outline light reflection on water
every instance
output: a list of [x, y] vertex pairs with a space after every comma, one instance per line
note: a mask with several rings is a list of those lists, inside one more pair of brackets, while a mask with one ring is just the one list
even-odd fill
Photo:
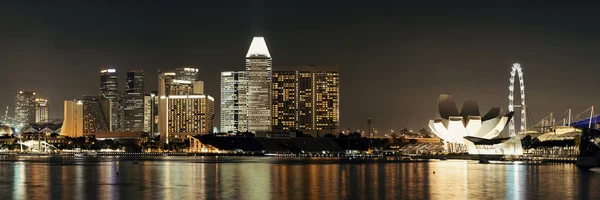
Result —
[[331, 159], [295, 159], [239, 157], [155, 158], [140, 161], [134, 165], [131, 159], [119, 158], [96, 158], [81, 160], [69, 158], [35, 157], [23, 157], [17, 158], [3, 157], [0, 162], [0, 199], [108, 199], [371, 199], [599, 199], [600, 170], [583, 171], [570, 164], [529, 165], [513, 163], [479, 164], [474, 161], [442, 161], [403, 163], [349, 163]]

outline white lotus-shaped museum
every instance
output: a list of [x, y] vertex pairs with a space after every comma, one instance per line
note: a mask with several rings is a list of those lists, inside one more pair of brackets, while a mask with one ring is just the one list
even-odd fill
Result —
[[503, 143], [511, 138], [501, 136], [502, 130], [507, 126], [511, 119], [514, 112], [503, 113], [502, 109], [498, 107], [491, 108], [485, 116], [480, 116], [478, 104], [476, 101], [465, 101], [459, 114], [452, 95], [444, 94], [440, 94], [438, 103], [439, 118], [429, 121], [429, 126], [433, 133], [442, 139], [447, 144], [451, 144], [451, 151], [457, 152], [469, 149], [469, 153], [477, 145], [495, 145]]

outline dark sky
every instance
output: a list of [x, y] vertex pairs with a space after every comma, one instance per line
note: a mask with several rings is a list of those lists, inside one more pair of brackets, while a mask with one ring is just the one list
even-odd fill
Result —
[[135, 3], [82, 3], [78, 1], [39, 1], [44, 3], [2, 3], [0, 9], [0, 88], [4, 95], [0, 99], [0, 111], [7, 105], [13, 106], [14, 93], [20, 90], [33, 90], [50, 101], [51, 118], [62, 118], [62, 101], [86, 94], [97, 94], [99, 87], [99, 70], [104, 65], [114, 65], [122, 78], [129, 69], [142, 69], [146, 71], [148, 92], [156, 89], [157, 70], [184, 65], [196, 65], [207, 87], [207, 93], [219, 100], [219, 73], [224, 70], [243, 70], [245, 53], [253, 36], [265, 36], [273, 59], [274, 70], [281, 66], [322, 65], [338, 65], [341, 69], [341, 129], [366, 129], [366, 117], [373, 117], [373, 126], [385, 132], [393, 129], [426, 127], [428, 119], [435, 117], [438, 93], [452, 93], [461, 105], [463, 100], [478, 100], [483, 113], [493, 106], [507, 106], [509, 69], [513, 62], [520, 62], [524, 68], [528, 109], [533, 118], [538, 120], [552, 112], [559, 114], [571, 107], [575, 114], [593, 105], [599, 105], [600, 93], [596, 86], [600, 53], [599, 6], [591, 4], [526, 3], [522, 1], [472, 2], [442, 1], [425, 1], [373, 3], [369, 1], [310, 2], [280, 1], [226, 1], [180, 1], [168, 4], [164, 1], [139, 1]]

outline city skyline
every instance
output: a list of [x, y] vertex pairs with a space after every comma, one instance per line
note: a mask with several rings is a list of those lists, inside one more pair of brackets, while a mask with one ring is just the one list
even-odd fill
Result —
[[[370, 5], [363, 8], [365, 13], [382, 13], [378, 15], [366, 14], [366, 20], [352, 14], [356, 9], [343, 9], [336, 14], [325, 12], [335, 5], [323, 4], [321, 8], [313, 9], [314, 15], [303, 15], [302, 9], [310, 9], [310, 4], [288, 5], [262, 3], [261, 16], [239, 8], [231, 8], [222, 14], [209, 13], [147, 16], [148, 25], [129, 26], [142, 21], [126, 13], [143, 13], [163, 9], [172, 13], [188, 13], [197, 9], [213, 9], [223, 5], [209, 4], [204, 8], [197, 5], [175, 5], [165, 8], [148, 3], [143, 9], [122, 6], [73, 4], [61, 8], [44, 5], [30, 11], [31, 5], [7, 5], [0, 8], [2, 19], [12, 20], [0, 38], [0, 48], [6, 53], [1, 56], [0, 63], [3, 76], [1, 80], [6, 92], [13, 93], [21, 90], [38, 92], [48, 99], [51, 119], [62, 118], [63, 101], [97, 93], [98, 70], [110, 63], [125, 77], [124, 72], [135, 69], [145, 70], [147, 79], [146, 93], [155, 90], [158, 70], [194, 64], [200, 71], [200, 79], [206, 81], [207, 92], [218, 99], [220, 71], [240, 70], [244, 63], [243, 57], [253, 36], [265, 36], [274, 60], [274, 70], [289, 66], [331, 65], [340, 67], [341, 96], [344, 100], [340, 105], [340, 129], [366, 129], [365, 119], [370, 117], [378, 131], [406, 128], [418, 129], [427, 127], [427, 120], [435, 115], [436, 96], [442, 93], [451, 93], [458, 97], [457, 101], [476, 99], [486, 103], [482, 107], [497, 105], [508, 107], [508, 81], [511, 63], [518, 61], [522, 64], [528, 92], [528, 113], [538, 120], [550, 112], [559, 113], [571, 107], [575, 114], [595, 104], [596, 94], [584, 99], [567, 98], [593, 89], [595, 51], [597, 40], [591, 36], [599, 30], [588, 25], [596, 19], [577, 14], [589, 10], [585, 5], [549, 6], [532, 8], [531, 4], [500, 3], [494, 7], [445, 3], [437, 5], [395, 4], [386, 6]], [[0, 99], [0, 105], [8, 105], [13, 113], [13, 98], [5, 97]], [[168, 33], [181, 28], [189, 28], [185, 33]], [[191, 17], [199, 21], [183, 22], [179, 19]], [[461, 15], [445, 16], [456, 11], [466, 11]], [[555, 24], [541, 23], [543, 18], [553, 20]], [[103, 13], [116, 14], [116, 18], [106, 17]], [[65, 14], [58, 16], [51, 15], [58, 10]], [[223, 18], [213, 18], [229, 14], [235, 17]], [[486, 13], [470, 11], [477, 7]], [[42, 77], [55, 77], [50, 83]], [[29, 77], [32, 73], [36, 75], [30, 79], [11, 77]], [[203, 24], [209, 24], [202, 28], [190, 28]], [[463, 22], [476, 16], [478, 20]], [[289, 18], [290, 24], [279, 18]], [[139, 33], [153, 32], [141, 37]], [[84, 20], [97, 22], [88, 25]]]

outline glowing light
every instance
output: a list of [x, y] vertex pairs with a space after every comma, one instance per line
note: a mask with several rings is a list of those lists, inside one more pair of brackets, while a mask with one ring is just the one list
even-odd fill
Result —
[[232, 72], [222, 72], [222, 76], [231, 76], [232, 74]]
[[271, 57], [269, 52], [265, 41], [263, 37], [254, 37], [252, 41], [246, 57], [249, 57], [253, 55], [263, 55], [267, 57]]
[[163, 73], [163, 75], [170, 76], [174, 76], [177, 74], [173, 72], [165, 72], [167, 73]]
[[191, 84], [191, 81], [185, 80], [173, 80], [173, 83], [190, 84]]

